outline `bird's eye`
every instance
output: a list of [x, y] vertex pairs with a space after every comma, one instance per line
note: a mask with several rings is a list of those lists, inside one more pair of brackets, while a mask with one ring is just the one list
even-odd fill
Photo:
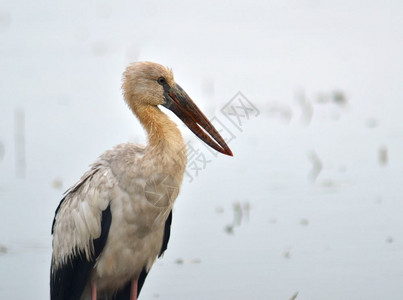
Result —
[[163, 77], [159, 77], [157, 81], [160, 85], [163, 85], [167, 83], [165, 78]]

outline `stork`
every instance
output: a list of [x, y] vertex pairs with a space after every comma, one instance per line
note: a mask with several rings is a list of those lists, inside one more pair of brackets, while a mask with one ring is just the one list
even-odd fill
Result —
[[148, 137], [148, 144], [144, 146], [129, 143], [121, 144], [101, 155], [76, 184], [67, 190], [56, 210], [52, 226], [53, 242], [50, 280], [51, 300], [68, 299], [137, 299], [149, 271], [156, 259], [165, 252], [169, 240], [173, 206], [181, 185], [187, 161], [185, 144], [177, 125], [164, 113], [159, 109], [159, 105], [166, 107], [179, 117], [193, 133], [214, 149], [224, 154], [232, 156], [232, 152], [218, 132], [187, 94], [175, 81], [171, 70], [158, 64], [150, 62], [137, 62], [128, 66], [124, 73], [122, 86], [124, 98], [129, 107], [145, 129]]

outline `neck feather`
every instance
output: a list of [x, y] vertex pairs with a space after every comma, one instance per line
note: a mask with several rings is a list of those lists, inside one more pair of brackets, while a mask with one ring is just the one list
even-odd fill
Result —
[[148, 142], [146, 154], [150, 159], [158, 160], [163, 165], [170, 165], [174, 163], [176, 171], [180, 171], [186, 167], [186, 147], [182, 136], [176, 124], [164, 113], [156, 106], [146, 106], [135, 109], [134, 112], [145, 129], [148, 136]]

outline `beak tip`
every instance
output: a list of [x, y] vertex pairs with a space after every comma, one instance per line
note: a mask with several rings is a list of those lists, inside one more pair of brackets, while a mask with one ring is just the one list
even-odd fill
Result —
[[233, 155], [232, 151], [228, 148], [229, 149], [225, 149], [223, 153], [223, 154], [233, 157]]

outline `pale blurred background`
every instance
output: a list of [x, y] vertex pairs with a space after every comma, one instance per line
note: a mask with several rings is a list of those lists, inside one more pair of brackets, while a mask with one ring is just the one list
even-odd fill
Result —
[[[98, 155], [117, 144], [129, 141], [145, 143], [144, 131], [123, 102], [120, 88], [122, 71], [131, 61], [148, 60], [172, 67], [177, 80], [204, 112], [225, 130], [234, 157], [215, 156], [181, 124], [183, 135], [208, 161], [198, 173], [188, 165], [188, 174], [175, 207], [171, 240], [166, 255], [155, 263], [139, 299], [272, 299], [276, 300], [357, 299], [403, 299], [403, 104], [403, 5], [401, 1], [323, 1], [319, 0], [158, 2], [154, 1], [12, 1], [0, 0], [0, 299], [47, 299], [51, 250], [50, 228], [54, 213], [64, 191], [77, 180]], [[248, 114], [239, 110], [239, 119], [228, 119], [228, 112], [246, 104]]]

